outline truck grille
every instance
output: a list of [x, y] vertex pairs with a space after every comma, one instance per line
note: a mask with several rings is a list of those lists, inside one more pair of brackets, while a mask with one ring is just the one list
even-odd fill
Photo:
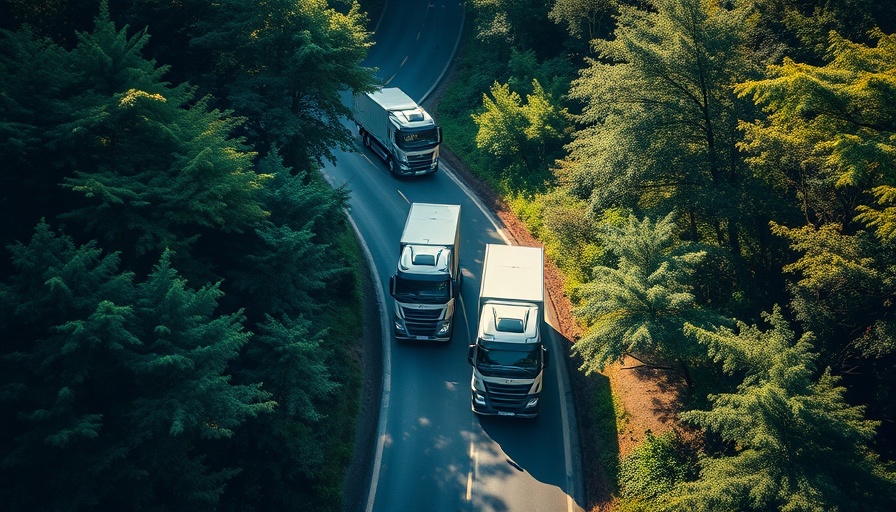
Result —
[[402, 308], [403, 313], [408, 334], [414, 336], [430, 336], [434, 335], [437, 323], [441, 316], [442, 311], [438, 309], [418, 309]]
[[429, 169], [432, 163], [433, 153], [418, 155], [408, 155], [408, 163], [410, 168], [415, 171]]
[[518, 409], [524, 406], [526, 401], [527, 395], [531, 385], [527, 384], [504, 384], [489, 382], [485, 382], [486, 390], [491, 402], [491, 406], [496, 410], [507, 409]]

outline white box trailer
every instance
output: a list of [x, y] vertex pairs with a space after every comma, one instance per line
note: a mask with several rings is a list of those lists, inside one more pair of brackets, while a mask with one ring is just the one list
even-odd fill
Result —
[[468, 360], [473, 367], [471, 386], [472, 408], [477, 414], [528, 417], [535, 417], [538, 413], [545, 369], [548, 363], [548, 354], [542, 339], [542, 325], [545, 311], [544, 268], [543, 248], [488, 244], [485, 251], [479, 301], [479, 319], [476, 343], [469, 347]]
[[374, 92], [354, 95], [353, 115], [364, 145], [372, 150], [384, 160], [392, 173], [400, 175], [429, 174], [437, 171], [439, 163], [439, 148], [442, 138], [442, 132], [428, 112], [398, 88], [384, 88]]

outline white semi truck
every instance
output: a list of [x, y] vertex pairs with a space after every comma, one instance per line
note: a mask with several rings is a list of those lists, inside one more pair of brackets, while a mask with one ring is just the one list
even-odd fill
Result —
[[410, 175], [436, 173], [439, 166], [439, 145], [442, 139], [442, 132], [428, 113], [405, 93], [397, 88], [384, 88], [374, 92], [354, 95], [353, 114], [364, 145], [372, 150], [384, 160], [392, 173], [399, 175]]
[[452, 335], [455, 307], [462, 283], [459, 260], [460, 230], [460, 205], [412, 203], [400, 241], [399, 256], [396, 273], [390, 278], [390, 293], [396, 302], [393, 329], [396, 339], [405, 341], [412, 340], [448, 342]]
[[544, 319], [544, 257], [542, 248], [488, 244], [485, 251], [480, 292], [478, 333], [476, 343], [469, 346], [468, 359], [473, 368], [471, 387], [473, 411], [478, 414], [525, 417], [534, 417], [538, 414], [545, 370], [549, 360], [542, 338], [542, 323]]

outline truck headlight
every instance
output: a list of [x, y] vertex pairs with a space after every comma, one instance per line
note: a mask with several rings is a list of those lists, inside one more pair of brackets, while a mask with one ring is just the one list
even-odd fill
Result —
[[472, 381], [471, 386], [474, 390], [481, 391], [485, 391], [485, 387], [483, 382], [479, 379], [475, 375], [472, 377]]
[[439, 328], [437, 332], [437, 335], [444, 335], [448, 333], [450, 329], [450, 324], [446, 322], [445, 321]]
[[394, 323], [394, 327], [396, 331], [403, 332], [407, 331], [404, 325], [402, 321], [396, 320]]
[[531, 398], [527, 403], [525, 407], [525, 408], [529, 409], [530, 408], [536, 407], [538, 403], [539, 398]]

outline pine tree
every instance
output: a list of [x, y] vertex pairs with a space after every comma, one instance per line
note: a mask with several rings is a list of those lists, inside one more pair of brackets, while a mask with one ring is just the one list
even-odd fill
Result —
[[70, 145], [74, 154], [79, 156], [73, 174], [64, 181], [66, 187], [83, 196], [83, 206], [63, 216], [79, 224], [124, 248], [135, 247], [138, 253], [149, 252], [159, 253], [165, 248], [183, 248], [206, 227], [231, 232], [244, 230], [265, 216], [255, 197], [265, 178], [253, 172], [252, 161], [254, 156], [239, 139], [231, 138], [231, 134], [241, 121], [224, 112], [208, 108], [209, 97], [191, 104], [193, 89], [184, 84], [172, 87], [160, 79], [167, 69], [144, 59], [140, 52], [146, 42], [145, 31], [131, 38], [126, 35], [127, 27], [119, 31], [102, 11], [92, 33], [79, 35], [79, 44], [73, 52], [73, 65], [85, 69], [84, 93], [72, 101], [82, 105], [81, 115], [67, 125], [60, 126], [60, 143]]
[[58, 510], [95, 507], [112, 488], [109, 469], [121, 463], [128, 451], [115, 441], [107, 425], [108, 406], [119, 398], [128, 351], [140, 342], [131, 330], [133, 275], [118, 272], [118, 257], [114, 254], [103, 255], [94, 242], [77, 248], [69, 237], [56, 235], [45, 223], [39, 223], [29, 243], [10, 245], [13, 273], [0, 287], [0, 366], [0, 397], [5, 419], [0, 425], [0, 483], [0, 497], [6, 510]]
[[57, 213], [65, 210], [58, 185], [65, 173], [65, 163], [69, 160], [60, 155], [52, 134], [56, 126], [72, 121], [73, 107], [65, 101], [76, 80], [77, 72], [68, 66], [69, 56], [63, 49], [49, 40], [40, 38], [26, 25], [16, 32], [0, 31], [0, 110], [3, 114], [0, 118], [0, 159], [3, 163], [0, 179], [0, 244], [4, 246], [14, 241], [28, 238], [33, 227], [42, 218], [54, 218]]
[[624, 226], [610, 229], [604, 239], [607, 249], [618, 257], [617, 268], [603, 266], [595, 267], [592, 281], [581, 287], [582, 304], [574, 313], [586, 322], [587, 331], [571, 348], [584, 358], [583, 368], [588, 372], [601, 371], [607, 363], [620, 361], [628, 354], [660, 365], [676, 362], [686, 371], [686, 363], [701, 354], [698, 345], [684, 336], [683, 327], [688, 322], [703, 325], [711, 321], [719, 322], [719, 316], [699, 306], [689, 288], [690, 271], [706, 254], [679, 246], [674, 236], [674, 212], [655, 222], [646, 218], [641, 222], [631, 215]]
[[892, 510], [896, 504], [896, 475], [888, 472], [868, 446], [879, 423], [864, 418], [864, 407], [850, 405], [844, 398], [845, 390], [828, 368], [818, 376], [811, 332], [797, 338], [777, 307], [765, 317], [771, 328], [767, 332], [740, 322], [737, 332], [724, 328], [708, 330], [691, 326], [687, 331], [708, 347], [710, 355], [730, 374], [745, 372], [744, 379], [735, 392], [710, 396], [711, 409], [684, 412], [682, 418], [719, 436], [731, 449], [718, 453], [709, 453], [701, 459], [699, 480], [678, 486], [671, 509], [693, 511], [742, 511], [757, 510], [807, 511]]
[[0, 288], [0, 337], [2, 344], [0, 397], [11, 421], [0, 426], [0, 452], [3, 458], [0, 498], [9, 510], [58, 510], [75, 508], [192, 510], [212, 507], [237, 469], [205, 462], [245, 421], [275, 407], [258, 383], [231, 384], [228, 372], [251, 334], [242, 329], [240, 314], [214, 315], [221, 293], [216, 285], [191, 290], [171, 266], [168, 252], [145, 282], [135, 284], [133, 274], [120, 271], [117, 254], [104, 255], [94, 242], [78, 247], [69, 237], [54, 234], [46, 224], [39, 224], [29, 244], [12, 245], [14, 271]]

